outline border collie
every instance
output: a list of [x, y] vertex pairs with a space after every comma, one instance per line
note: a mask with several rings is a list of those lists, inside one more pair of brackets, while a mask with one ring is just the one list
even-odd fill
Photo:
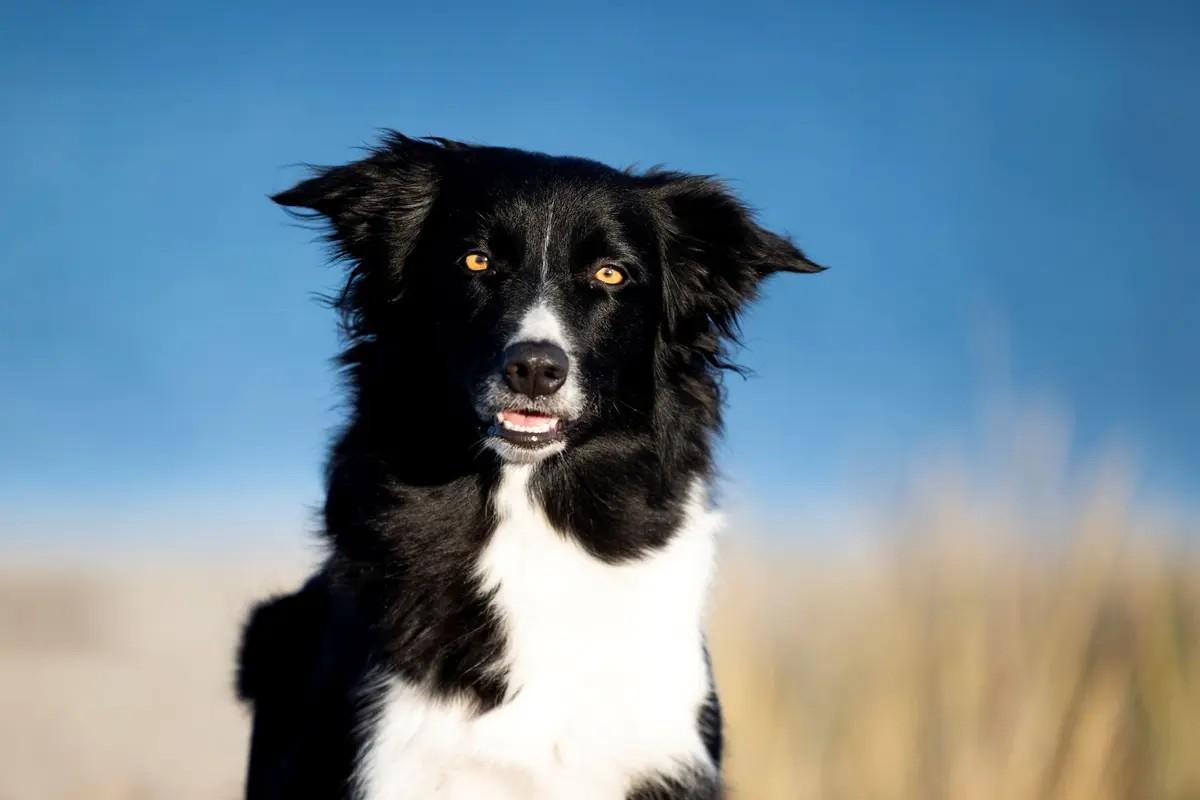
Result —
[[353, 409], [329, 456], [324, 514], [328, 559], [298, 592], [265, 601], [254, 610], [244, 630], [237, 687], [254, 715], [247, 798], [642, 800], [721, 797], [721, 717], [705, 643], [704, 618], [718, 520], [707, 499], [721, 414], [721, 377], [740, 311], [771, 273], [820, 271], [790, 240], [763, 229], [720, 182], [669, 171], [623, 172], [591, 161], [390, 133], [360, 161], [322, 170], [272, 199], [304, 218], [319, 220], [349, 275], [335, 302], [348, 342], [342, 356]]

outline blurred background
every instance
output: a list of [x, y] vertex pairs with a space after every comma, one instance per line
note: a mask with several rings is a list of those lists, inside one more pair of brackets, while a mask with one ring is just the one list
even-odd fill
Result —
[[1194, 3], [831, 3], [455, 5], [261, 3], [218, 9], [174, 3], [4, 4], [0, 26], [0, 600], [0, 798], [237, 798], [249, 727], [230, 690], [237, 623], [253, 597], [291, 587], [320, 556], [316, 533], [323, 451], [344, 410], [330, 359], [338, 348], [333, 315], [314, 298], [339, 284], [318, 243], [265, 199], [303, 175], [302, 164], [353, 160], [382, 128], [726, 176], [770, 228], [787, 232], [830, 272], [775, 281], [744, 323], [749, 381], [732, 377], [720, 496], [730, 522], [713, 614], [713, 648], [729, 716], [730, 780], [737, 798], [1200, 798], [1200, 272], [1195, 241], [1200, 214], [1200, 9]]

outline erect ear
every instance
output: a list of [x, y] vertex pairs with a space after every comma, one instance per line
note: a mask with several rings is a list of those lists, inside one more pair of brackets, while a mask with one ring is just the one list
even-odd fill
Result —
[[762, 278], [777, 272], [813, 273], [825, 269], [810, 259], [787, 238], [764, 229], [754, 219], [750, 211], [719, 181], [709, 177], [667, 172], [653, 172], [644, 177], [651, 195], [659, 201], [665, 213], [667, 269], [664, 281], [667, 300], [668, 322], [672, 324], [694, 317], [692, 325], [716, 324], [720, 334], [731, 337], [736, 331], [736, 316], [742, 306], [756, 296]]
[[382, 258], [398, 267], [410, 251], [436, 195], [437, 183], [436, 159], [444, 146], [436, 142], [412, 139], [389, 130], [381, 144], [362, 160], [341, 166], [315, 168], [313, 177], [271, 197], [273, 201], [294, 211], [295, 215], [306, 219], [323, 218], [329, 225], [329, 238], [339, 256], [353, 260], [362, 268], [369, 262]]

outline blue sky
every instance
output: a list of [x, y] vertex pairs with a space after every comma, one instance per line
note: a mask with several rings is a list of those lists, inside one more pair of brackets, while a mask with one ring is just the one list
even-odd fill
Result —
[[303, 525], [320, 495], [320, 462], [341, 402], [328, 360], [337, 348], [332, 315], [312, 299], [338, 282], [317, 245], [264, 198], [300, 177], [296, 162], [338, 163], [384, 128], [592, 157], [619, 165], [657, 165], [728, 176], [769, 226], [786, 231], [832, 270], [818, 277], [778, 277], [745, 325], [753, 381], [734, 381], [724, 462], [731, 496], [776, 514], [898, 481], [916, 452], [945, 440], [977, 445], [995, 386], [1048, 399], [1069, 413], [1079, 460], [1115, 441], [1136, 453], [1143, 485], [1186, 501], [1200, 486], [1200, 286], [1195, 240], [1200, 213], [1200, 11], [1193, 4], [1080, 4], [1072, 11], [1040, 4], [901, 4], [881, 2], [827, 4], [623, 4], [423, 7], [282, 3], [215, 11], [192, 5], [118, 3], [5, 8], [0, 34], [0, 278], [0, 535], [104, 537], [135, 529], [215, 537]]

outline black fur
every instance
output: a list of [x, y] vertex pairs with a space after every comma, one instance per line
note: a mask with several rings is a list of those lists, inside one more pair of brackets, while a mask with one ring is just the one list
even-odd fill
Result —
[[[664, 545], [678, 526], [690, 484], [712, 473], [712, 440], [720, 429], [721, 377], [740, 311], [770, 273], [819, 271], [791, 242], [758, 226], [747, 211], [720, 183], [708, 178], [657, 171], [638, 175], [589, 161], [391, 134], [362, 161], [326, 169], [272, 199], [324, 224], [335, 256], [348, 264], [348, 281], [335, 301], [348, 343], [342, 355], [353, 411], [328, 461], [325, 527], [330, 556], [321, 571], [299, 593], [259, 605], [246, 627], [237, 686], [255, 712], [248, 798], [345, 797], [363, 723], [371, 708], [370, 673], [399, 674], [440, 694], [467, 697], [483, 712], [504, 699], [503, 627], [472, 570], [496, 523], [488, 500], [498, 480], [501, 459], [484, 444], [487, 424], [475, 410], [480, 382], [496, 371], [501, 349], [541, 284], [541, 233], [551, 212], [558, 231], [547, 252], [556, 301], [578, 345], [578, 372], [589, 403], [567, 430], [567, 450], [536, 465], [531, 489], [552, 523], [606, 563], [633, 560]], [[630, 798], [717, 798], [720, 785], [663, 768]], [[720, 708], [714, 692], [696, 716], [714, 766], [721, 758]], [[599, 262], [618, 264], [629, 279], [616, 291], [589, 282], [590, 270]], [[483, 275], [470, 274], [459, 263], [470, 250], [487, 250], [494, 268]]]

